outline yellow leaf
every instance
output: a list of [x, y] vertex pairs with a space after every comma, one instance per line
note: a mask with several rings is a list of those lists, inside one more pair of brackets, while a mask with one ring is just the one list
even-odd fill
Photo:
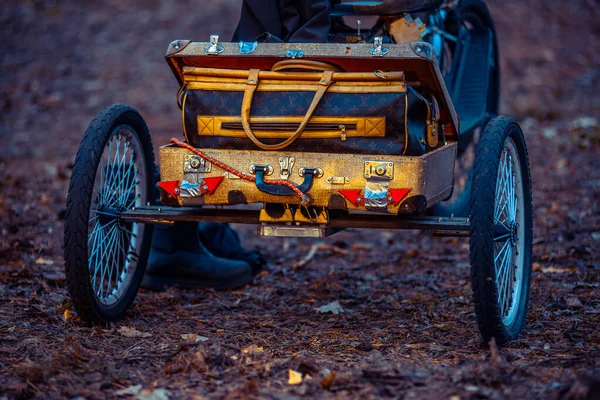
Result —
[[64, 317], [65, 321], [71, 318], [72, 317], [70, 312], [69, 309], [65, 309], [64, 313]]
[[258, 346], [254, 344], [251, 345], [246, 347], [242, 349], [242, 353], [246, 354], [251, 353], [259, 352], [263, 352], [264, 349], [263, 346]]
[[288, 384], [291, 385], [297, 385], [301, 383], [302, 383], [302, 374], [293, 370], [289, 369], [289, 375]]

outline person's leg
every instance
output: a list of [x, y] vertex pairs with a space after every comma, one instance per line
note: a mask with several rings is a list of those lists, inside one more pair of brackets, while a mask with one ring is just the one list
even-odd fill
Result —
[[258, 251], [251, 251], [244, 248], [237, 232], [228, 224], [219, 223], [205, 222], [199, 224], [199, 233], [201, 242], [216, 256], [228, 259], [242, 260], [249, 264], [252, 268], [253, 274], [257, 274], [261, 269], [265, 267], [267, 263], [264, 257]]
[[[142, 287], [154, 290], [163, 290], [167, 287], [174, 286], [186, 288], [204, 288], [227, 289], [240, 287], [252, 281], [252, 269], [248, 263], [239, 259], [229, 259], [218, 257], [211, 253], [199, 239], [198, 223], [178, 223], [173, 226], [155, 226], [152, 242], [152, 246]], [[226, 242], [221, 245], [226, 247]]]

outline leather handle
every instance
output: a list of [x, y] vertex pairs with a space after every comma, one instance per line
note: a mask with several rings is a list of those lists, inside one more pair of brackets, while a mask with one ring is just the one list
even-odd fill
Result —
[[306, 60], [286, 60], [275, 63], [271, 68], [271, 71], [277, 72], [291, 70], [326, 71], [343, 72], [343, 70], [331, 64], [323, 62], [318, 61]]
[[301, 136], [313, 113], [320, 101], [332, 82], [333, 71], [324, 71], [320, 80], [314, 97], [304, 117], [297, 130], [287, 139], [280, 143], [271, 145], [261, 142], [252, 131], [249, 120], [250, 116], [253, 96], [258, 85], [260, 69], [250, 69], [248, 77], [247, 83], [242, 102], [241, 115], [243, 129], [248, 137], [255, 145], [264, 150], [280, 150], [288, 146], [297, 140]]

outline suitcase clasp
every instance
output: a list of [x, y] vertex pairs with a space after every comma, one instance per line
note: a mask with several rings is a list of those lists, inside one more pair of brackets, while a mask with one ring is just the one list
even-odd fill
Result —
[[205, 47], [206, 54], [210, 54], [217, 55], [224, 51], [224, 47], [218, 44], [219, 36], [217, 35], [210, 35], [210, 45]]
[[380, 57], [384, 56], [389, 52], [388, 48], [382, 46], [383, 42], [383, 38], [380, 36], [374, 38], [374, 45], [370, 50], [370, 54], [373, 56], [380, 56]]
[[289, 49], [286, 54], [286, 56], [293, 59], [298, 58], [300, 58], [304, 56], [304, 51], [301, 49]]
[[279, 157], [279, 162], [281, 170], [280, 173], [280, 178], [283, 179], [289, 179], [290, 175], [291, 175], [293, 166], [295, 162], [295, 158], [293, 157]]

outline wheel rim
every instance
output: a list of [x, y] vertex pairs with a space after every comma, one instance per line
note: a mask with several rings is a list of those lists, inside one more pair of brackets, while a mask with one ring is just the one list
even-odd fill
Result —
[[147, 181], [143, 148], [140, 140], [133, 128], [127, 125], [121, 125], [114, 129], [103, 150], [96, 174], [92, 196], [88, 227], [88, 263], [91, 283], [96, 299], [105, 306], [112, 306], [121, 299], [129, 286], [137, 267], [145, 228], [143, 224], [135, 223], [123, 223], [118, 216], [122, 211], [145, 204], [147, 200]]
[[513, 140], [509, 136], [505, 142], [499, 165], [496, 187], [496, 194], [494, 212], [494, 223], [503, 227], [507, 230], [508, 234], [497, 237], [494, 242], [494, 260], [498, 293], [498, 302], [503, 324], [508, 327], [514, 322], [519, 310], [520, 300], [523, 289], [524, 265], [524, 208], [523, 187], [521, 166], [517, 149]]

